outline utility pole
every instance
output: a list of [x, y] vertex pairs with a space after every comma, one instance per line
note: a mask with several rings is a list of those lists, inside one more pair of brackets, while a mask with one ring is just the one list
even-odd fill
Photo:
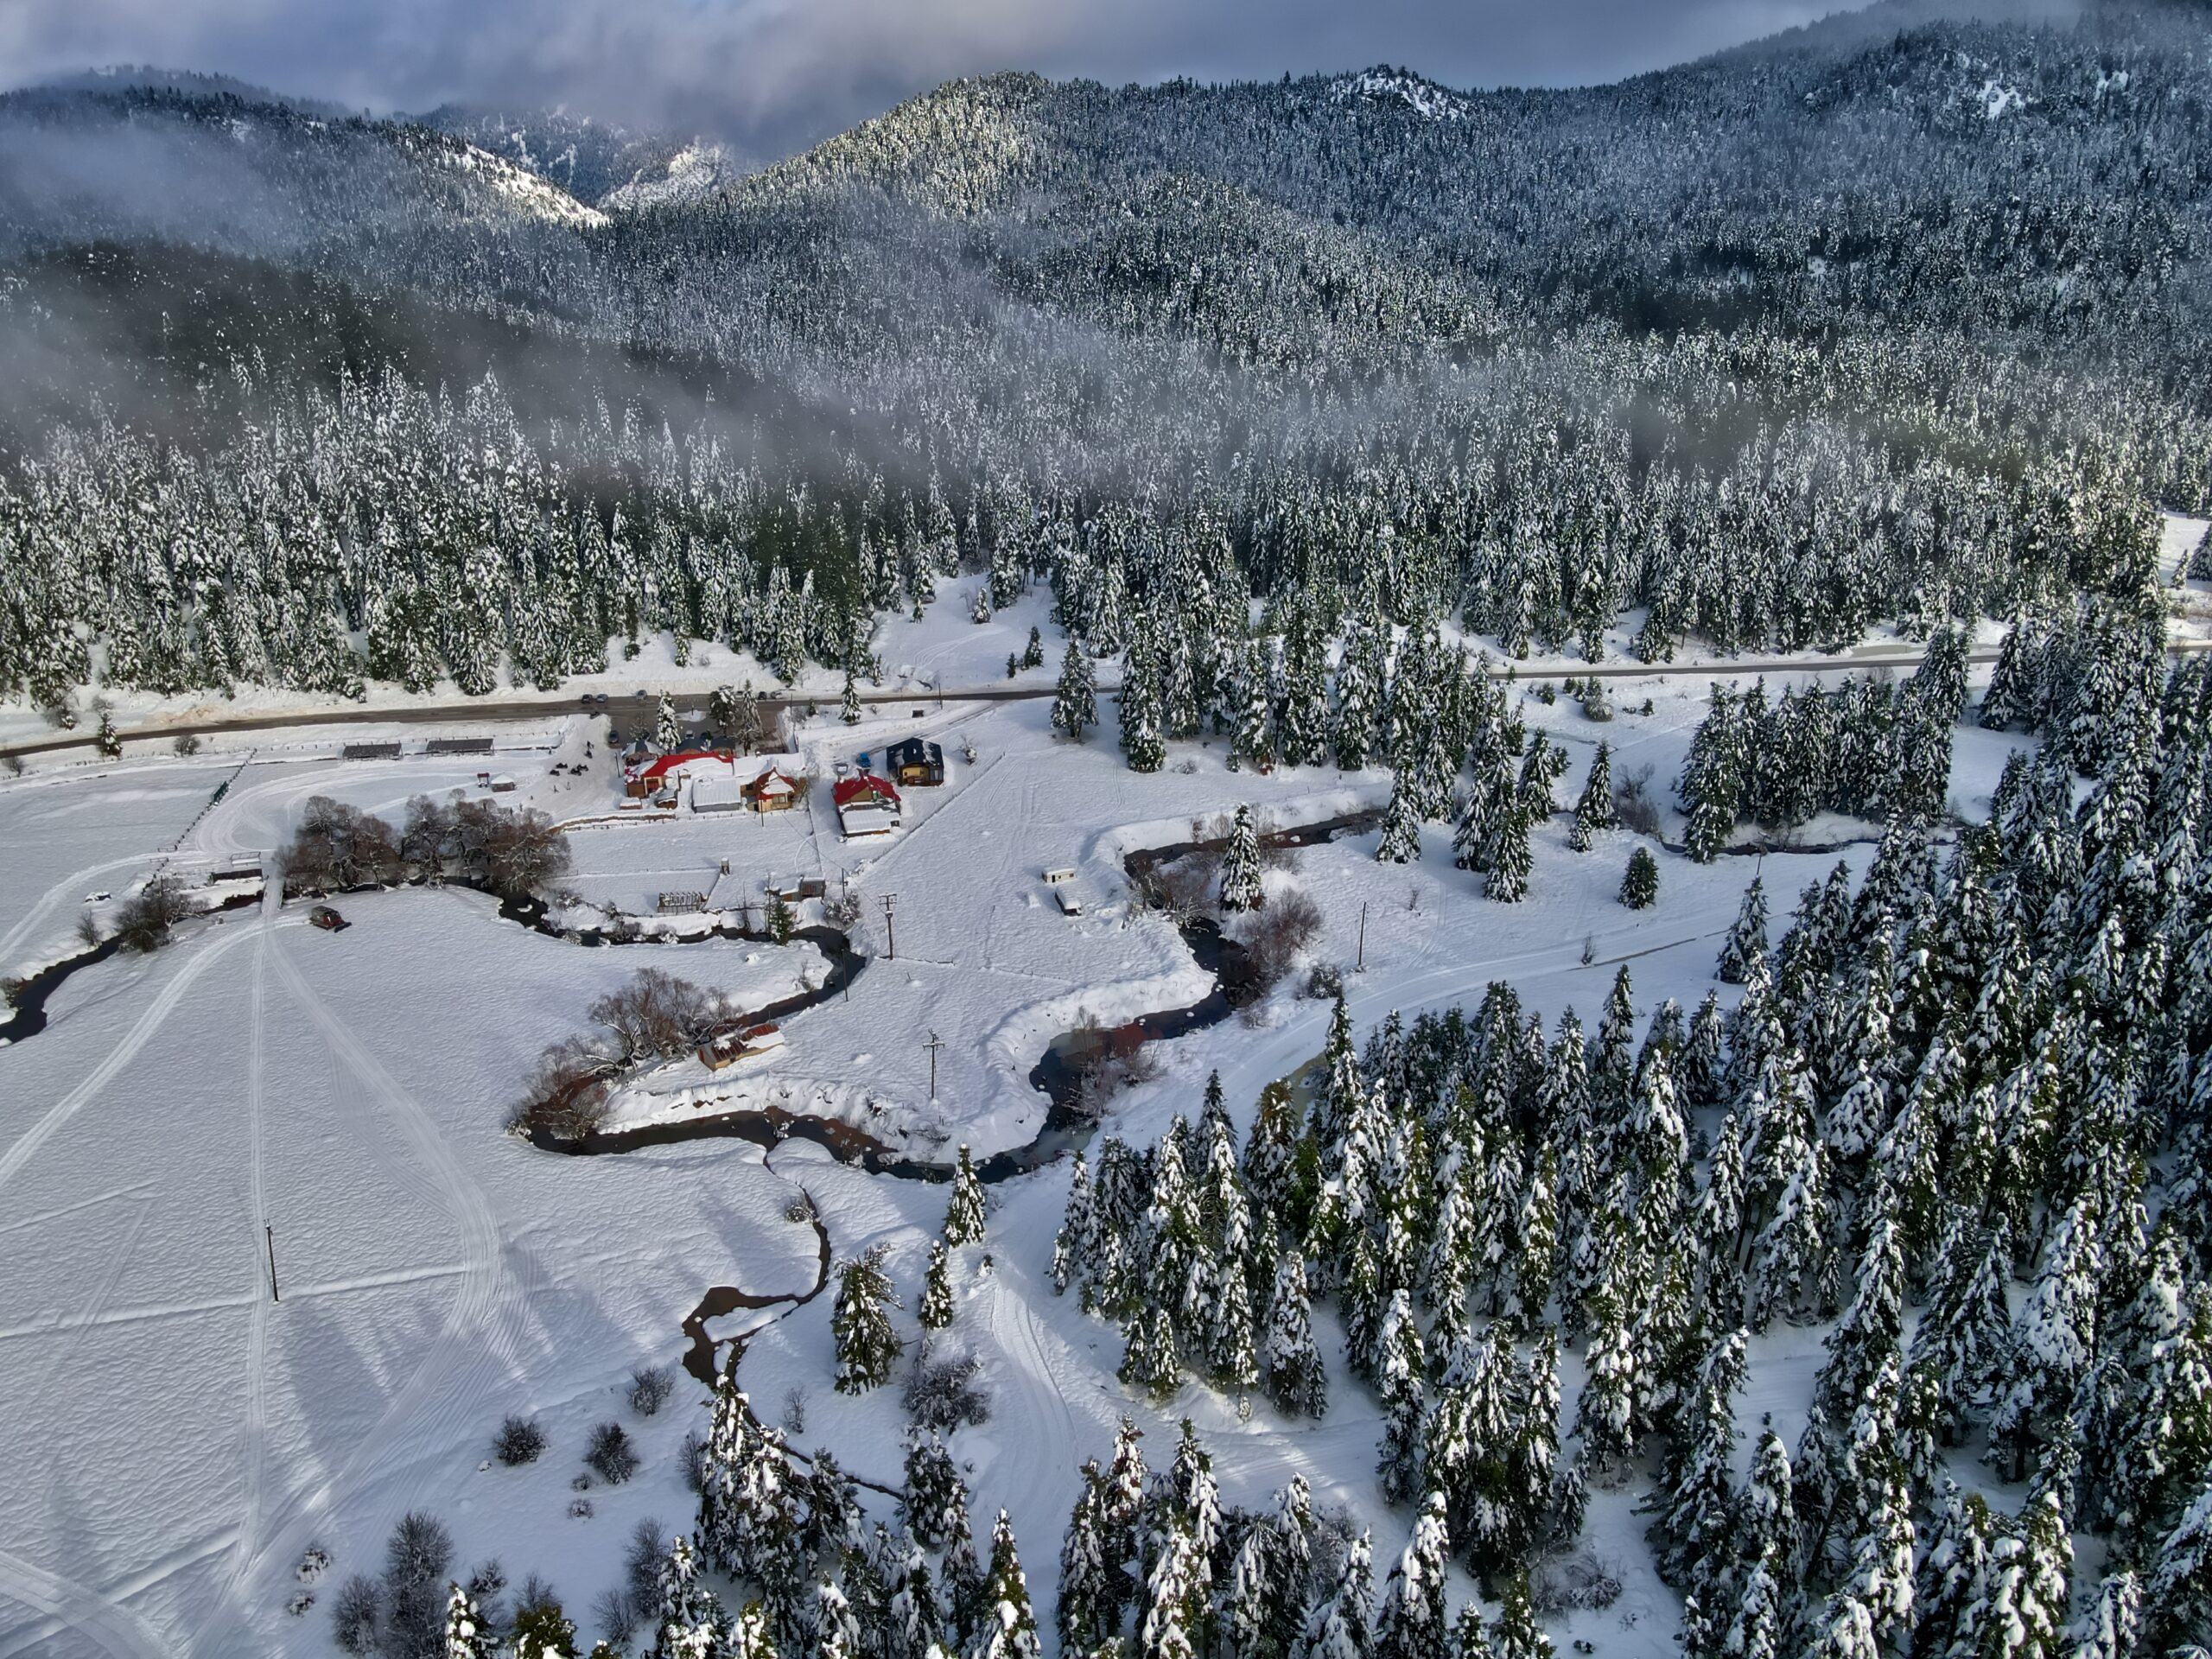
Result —
[[1355, 972], [1363, 972], [1363, 958], [1364, 934], [1368, 909], [1368, 903], [1363, 902], [1360, 916], [1358, 937], [1358, 951]]
[[883, 895], [880, 901], [886, 924], [887, 948], [887, 960], [895, 962], [895, 934], [893, 918], [897, 894], [893, 893]]
[[281, 1300], [273, 1251], [273, 1226], [265, 1224], [264, 1229], [272, 1303], [276, 1303]]
[[929, 1053], [931, 1067], [930, 1099], [933, 1105], [938, 1099], [937, 1075], [938, 1052], [945, 1046], [932, 1029], [928, 1040], [924, 1046]]

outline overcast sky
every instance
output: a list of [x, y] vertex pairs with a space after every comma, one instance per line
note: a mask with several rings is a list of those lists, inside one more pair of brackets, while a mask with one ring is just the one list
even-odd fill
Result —
[[1451, 85], [1564, 84], [1609, 79], [1701, 54], [1841, 9], [1847, 0], [0, 0], [0, 83], [13, 85], [89, 66], [130, 62], [216, 72], [356, 107], [420, 111], [451, 99], [519, 105], [563, 104], [578, 113], [735, 137], [764, 150], [804, 143], [951, 77], [1015, 67], [1120, 82], [1183, 75], [1224, 79], [1401, 63]]

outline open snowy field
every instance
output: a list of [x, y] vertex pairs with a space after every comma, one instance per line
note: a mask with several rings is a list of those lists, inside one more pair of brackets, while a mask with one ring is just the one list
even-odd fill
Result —
[[[369, 1567], [397, 1516], [426, 1507], [454, 1529], [459, 1558], [546, 1574], [576, 1614], [618, 1576], [621, 1540], [641, 1516], [680, 1527], [691, 1510], [677, 1454], [706, 1396], [690, 1376], [649, 1422], [622, 1405], [630, 1367], [680, 1359], [683, 1320], [710, 1287], [801, 1294], [816, 1281], [816, 1236], [784, 1212], [804, 1186], [840, 1259], [880, 1242], [910, 1310], [945, 1189], [864, 1174], [796, 1140], [769, 1154], [727, 1138], [595, 1158], [542, 1153], [499, 1132], [538, 1049], [582, 1026], [587, 1004], [651, 964], [751, 1007], [821, 982], [818, 950], [724, 941], [585, 950], [500, 920], [486, 898], [452, 890], [351, 894], [342, 936], [308, 929], [300, 905], [188, 924], [166, 951], [99, 964], [53, 998], [48, 1029], [0, 1057], [0, 1202], [16, 1269], [0, 1287], [0, 1655], [324, 1652], [325, 1616], [287, 1617], [302, 1552], [320, 1543], [340, 1575]], [[793, 734], [815, 788], [792, 814], [619, 820], [604, 744], [577, 777], [593, 723], [577, 715], [503, 739], [496, 759], [344, 763], [309, 733], [289, 754], [41, 770], [0, 787], [0, 825], [29, 855], [10, 863], [0, 907], [25, 959], [73, 921], [80, 888], [181, 841], [178, 856], [227, 864], [276, 850], [314, 794], [398, 818], [414, 794], [476, 790], [486, 766], [516, 779], [516, 799], [569, 821], [579, 897], [639, 910], [664, 889], [707, 890], [722, 908], [773, 877], [813, 875], [861, 900], [855, 944], [871, 959], [848, 994], [787, 1019], [784, 1048], [711, 1078], [718, 1108], [769, 1104], [849, 1121], [925, 1159], [1022, 1145], [1045, 1120], [1029, 1071], [1058, 1033], [1195, 1001], [1211, 984], [1172, 925], [1130, 907], [1119, 860], [1246, 803], [1285, 826], [1382, 805], [1387, 773], [1228, 772], [1220, 744], [1174, 746], [1162, 772], [1130, 774], [1106, 733], [1069, 747], [1039, 702], [885, 710], [848, 729], [828, 709]], [[1620, 963], [1630, 966], [1639, 1009], [1701, 997], [1745, 883], [1761, 868], [1778, 916], [1840, 858], [1859, 873], [1872, 852], [1866, 826], [1816, 820], [1799, 839], [1852, 844], [1695, 864], [1662, 850], [1658, 903], [1631, 912], [1616, 897], [1632, 836], [1618, 830], [1573, 854], [1562, 815], [1536, 830], [1529, 900], [1496, 906], [1451, 861], [1449, 827], [1430, 826], [1419, 863], [1378, 864], [1374, 830], [1289, 853], [1267, 879], [1311, 895], [1323, 916], [1312, 957], [1344, 966], [1354, 1025], [1476, 1000], [1502, 977], [1549, 1021], [1569, 1005], [1593, 1020]], [[988, 1250], [960, 1253], [953, 1338], [983, 1359], [995, 1418], [956, 1439], [977, 1515], [1012, 1511], [1048, 1625], [1053, 1552], [1085, 1456], [1103, 1454], [1126, 1413], [1163, 1459], [1183, 1414], [1200, 1426], [1230, 1502], [1262, 1503], [1293, 1470], [1374, 1531], [1378, 1561], [1402, 1546], [1409, 1518], [1382, 1505], [1373, 1472], [1378, 1408], [1349, 1376], [1324, 1309], [1336, 1408], [1319, 1423], [1236, 1411], [1196, 1382], [1157, 1410], [1116, 1382], [1120, 1333], [1052, 1294], [1044, 1272], [1068, 1184], [1064, 1163], [996, 1187]], [[1157, 1073], [1114, 1099], [1108, 1128], [1146, 1145], [1218, 1069], [1241, 1133], [1260, 1090], [1320, 1050], [1328, 1005], [1298, 996], [1299, 975], [1244, 1017], [1156, 1046]], [[766, 1416], [803, 1397], [804, 1432], [867, 1481], [899, 1478], [898, 1390], [834, 1395], [827, 1296], [780, 1319], [748, 1313], [712, 1322], [717, 1338], [760, 1325], [741, 1375]], [[1599, 739], [1666, 804], [1708, 683], [1661, 676], [1614, 682], [1612, 722], [1521, 688], [1521, 710], [1571, 757], [1557, 797], [1573, 800]], [[1623, 1659], [1672, 1652], [1675, 1600], [1653, 1575], [1626, 1493], [1593, 1494], [1589, 1535], [1626, 1586], [1621, 1601], [1570, 1624]], [[906, 827], [887, 841], [841, 842], [828, 798], [833, 766], [912, 730], [945, 745], [948, 784], [906, 791]], [[1781, 1328], [1761, 1342], [1750, 1403], [1794, 1435], [1818, 1337]], [[569, 1514], [587, 1430], [623, 1420], [645, 1455], [643, 1473]], [[706, 1069], [680, 1058], [648, 1077], [617, 1122], [682, 1117]], [[2015, 740], [1961, 728], [1953, 797], [1978, 812]], [[508, 1413], [534, 1414], [552, 1437], [547, 1457], [523, 1471], [480, 1465]], [[1084, 913], [1064, 915], [1041, 872], [1073, 867]], [[925, 1039], [941, 1039], [933, 1103]], [[283, 1300], [268, 1298], [271, 1239]]]

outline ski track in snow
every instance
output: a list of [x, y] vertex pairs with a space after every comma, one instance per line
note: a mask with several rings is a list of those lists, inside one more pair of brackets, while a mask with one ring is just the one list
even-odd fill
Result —
[[0, 1154], [0, 1188], [3, 1188], [54, 1135], [106, 1088], [167, 1020], [190, 987], [223, 955], [242, 941], [255, 935], [255, 931], [243, 931], [206, 944], [170, 979], [124, 1037], [83, 1080]]
[[29, 1653], [63, 1629], [86, 1638], [116, 1659], [173, 1659], [176, 1649], [143, 1618], [96, 1589], [60, 1577], [0, 1549], [0, 1594], [46, 1616], [45, 1621], [0, 1650], [0, 1656]]

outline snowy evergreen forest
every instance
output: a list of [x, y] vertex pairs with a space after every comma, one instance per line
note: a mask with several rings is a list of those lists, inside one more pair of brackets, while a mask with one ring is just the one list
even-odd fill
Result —
[[[1141, 1654], [1534, 1659], [1549, 1646], [1528, 1618], [1529, 1569], [1574, 1544], [1592, 1488], [1637, 1484], [1660, 1571], [1684, 1596], [1681, 1643], [1694, 1656], [2071, 1656], [2194, 1652], [2212, 1631], [2212, 1315], [2199, 1287], [2212, 1261], [2212, 920], [2199, 842], [2212, 775], [2212, 677], [2200, 661], [2074, 725], [2074, 763], [2055, 745], [2013, 758], [1988, 821], [1963, 829], [1940, 860], [1925, 830], [1896, 817], [1855, 892], [1847, 866], [1806, 890], [1777, 939], [1755, 879], [1715, 968], [1741, 995], [1639, 1010], [1624, 963], [1592, 1032], [1569, 1009], [1551, 1033], [1499, 982], [1475, 1010], [1388, 1018], [1358, 1051], [1342, 1001], [1305, 1104], [1282, 1083], [1263, 1094], [1240, 1148], [1218, 1088], [1147, 1150], [1108, 1137], [1076, 1172], [1051, 1268], [1053, 1286], [1124, 1330], [1123, 1383], [1167, 1398], [1187, 1372], [1293, 1415], [1330, 1409], [1313, 1302], [1334, 1300], [1350, 1369], [1382, 1405], [1381, 1489], [1421, 1517], [1377, 1594], [1363, 1539], [1318, 1548], [1309, 1498], [1294, 1484], [1273, 1516], [1224, 1513], [1193, 1445], [1148, 1489], [1131, 1444], [1090, 1468], [1062, 1556], [1062, 1651], [1095, 1652], [1133, 1632]], [[1808, 1429], [1794, 1447], [1738, 1421], [1749, 1338], [1780, 1323], [1827, 1327]], [[1502, 1623], [1446, 1624], [1445, 1562], [1457, 1557], [1503, 1602]], [[1585, 1380], [1563, 1415], [1560, 1362], [1573, 1348]]]
[[351, 117], [190, 76], [86, 83], [1, 98], [0, 332], [11, 384], [0, 423], [0, 693], [55, 708], [88, 683], [150, 690], [555, 685], [645, 632], [742, 645], [786, 677], [812, 664], [868, 672], [874, 619], [927, 603], [956, 572], [989, 570], [994, 603], [1043, 582], [1090, 653], [1120, 656], [1150, 614], [1202, 632], [1211, 652], [1261, 653], [1278, 699], [1299, 651], [1330, 652], [1369, 589], [1401, 627], [1448, 620], [1504, 652], [1603, 650], [1603, 630], [1625, 620], [1637, 655], [1842, 645], [1883, 620], [1908, 629], [2065, 606], [2124, 575], [2149, 509], [2212, 505], [2205, 332], [2207, 72], [2194, 8], [2116, 3], [2058, 26], [1859, 23], [1584, 92], [1452, 93], [1398, 72], [1262, 85], [1109, 88], [1012, 75], [954, 84], [760, 173], [607, 212], [564, 191], [604, 187], [620, 147], [491, 155], [462, 111], [430, 126]]

